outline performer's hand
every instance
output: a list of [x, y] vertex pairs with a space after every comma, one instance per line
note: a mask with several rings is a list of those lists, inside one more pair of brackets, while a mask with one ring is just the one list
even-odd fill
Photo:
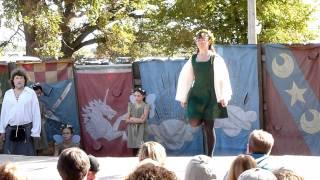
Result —
[[180, 102], [181, 106], [181, 107], [185, 108], [187, 104], [186, 102]]
[[227, 106], [227, 102], [226, 104], [224, 100], [220, 100], [220, 102], [218, 103], [220, 103], [222, 107], [226, 107]]

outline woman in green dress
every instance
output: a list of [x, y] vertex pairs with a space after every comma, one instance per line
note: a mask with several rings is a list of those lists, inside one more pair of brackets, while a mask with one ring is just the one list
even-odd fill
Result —
[[227, 118], [227, 113], [226, 106], [231, 98], [232, 92], [229, 78], [229, 74], [225, 63], [222, 57], [215, 52], [212, 45], [213, 45], [214, 37], [210, 31], [202, 29], [196, 33], [195, 41], [197, 46], [197, 52], [187, 62], [181, 70], [178, 82], [176, 100], [180, 102], [182, 107], [187, 107], [187, 116], [192, 127], [196, 127], [204, 124], [204, 132], [206, 144], [205, 149], [207, 155], [211, 156], [214, 149], [215, 143], [214, 118]]
[[146, 122], [148, 117], [149, 109], [149, 105], [145, 103], [145, 98], [146, 92], [140, 88], [134, 91], [135, 102], [129, 102], [128, 105], [128, 114], [126, 119], [127, 127], [128, 138], [127, 143], [127, 147], [132, 149], [134, 154], [135, 155], [136, 155], [140, 147], [144, 142], [146, 137]]

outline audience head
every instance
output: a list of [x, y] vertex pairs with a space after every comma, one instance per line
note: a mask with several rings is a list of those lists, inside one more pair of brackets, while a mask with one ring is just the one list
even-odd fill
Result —
[[86, 176], [89, 170], [90, 166], [90, 161], [88, 155], [82, 150], [78, 148], [69, 148], [64, 150], [63, 150], [59, 157], [58, 161], [57, 166], [58, 171], [63, 180], [83, 180]]
[[204, 155], [197, 155], [193, 157], [192, 157], [187, 166], [185, 173], [185, 180], [213, 180], [217, 179], [214, 169], [213, 163], [213, 159], [211, 157]]
[[15, 164], [9, 162], [1, 165], [0, 166], [0, 179], [3, 180], [25, 180], [27, 179], [26, 176], [22, 175], [20, 171], [17, 168]]
[[249, 136], [248, 145], [248, 149], [249, 153], [255, 153], [270, 154], [272, 148], [274, 144], [274, 140], [273, 136], [269, 133], [265, 131], [261, 130], [253, 130]]
[[304, 180], [304, 178], [303, 177], [298, 175], [298, 174], [291, 170], [283, 168], [279, 168], [281, 169], [278, 169], [274, 171], [273, 172], [277, 178], [279, 180]]
[[97, 159], [98, 158], [93, 157], [95, 156], [89, 155], [88, 155], [90, 163], [90, 168], [87, 176], [87, 180], [95, 180], [96, 178], [96, 174], [98, 173], [99, 169], [99, 163]]
[[162, 145], [158, 143], [153, 141], [148, 141], [150, 142], [145, 142], [145, 143], [141, 145], [138, 155], [139, 159], [139, 161], [141, 161], [147, 158], [149, 158], [153, 160], [157, 161], [162, 165], [164, 165], [166, 158], [166, 153], [165, 149]]
[[276, 176], [270, 171], [260, 168], [254, 168], [247, 170], [240, 174], [240, 177], [239, 175], [238, 180], [277, 180]]
[[161, 166], [157, 166], [153, 164], [149, 163], [145, 164], [140, 166], [139, 165], [137, 169], [128, 176], [127, 175], [126, 180], [177, 180], [177, 177], [174, 172], [170, 171], [167, 169]]
[[247, 170], [252, 168], [256, 168], [257, 167], [257, 163], [256, 162], [253, 158], [253, 157], [249, 155], [245, 155], [241, 154], [236, 157], [236, 158], [232, 163], [228, 172], [227, 179], [230, 180], [237, 180], [237, 179], [241, 173]]

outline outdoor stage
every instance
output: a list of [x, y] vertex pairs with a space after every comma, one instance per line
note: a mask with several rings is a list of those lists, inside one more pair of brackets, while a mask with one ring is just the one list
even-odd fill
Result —
[[[26, 156], [6, 155], [0, 154], [0, 163], [8, 161], [15, 162], [21, 170], [28, 174], [28, 180], [56, 180], [60, 179], [59, 175], [56, 169], [57, 157], [41, 156]], [[98, 179], [115, 180], [122, 179], [134, 169], [138, 162], [137, 157], [99, 157], [100, 169], [99, 173], [97, 175]], [[272, 159], [278, 161], [280, 166], [284, 166], [297, 172], [305, 177], [305, 180], [317, 180], [320, 176], [319, 166], [320, 164], [320, 157], [316, 156], [289, 156], [272, 156]], [[184, 180], [184, 174], [186, 166], [191, 157], [168, 157], [167, 160], [166, 167], [176, 173], [180, 180]], [[232, 161], [236, 157], [232, 156], [217, 156], [219, 157], [214, 157], [216, 173], [218, 178], [222, 179], [229, 167]]]

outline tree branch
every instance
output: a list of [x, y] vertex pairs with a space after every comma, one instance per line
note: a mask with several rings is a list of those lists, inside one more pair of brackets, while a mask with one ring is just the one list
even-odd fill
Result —
[[106, 38], [94, 38], [96, 39], [91, 39], [83, 42], [78, 45], [79, 46], [74, 47], [74, 51], [76, 51], [82, 48], [82, 47], [96, 43], [105, 42], [106, 40]]
[[86, 26], [84, 29], [80, 30], [81, 33], [75, 40], [72, 44], [73, 47], [75, 47], [79, 46], [84, 39], [91, 33], [95, 30], [99, 28], [96, 26]]
[[13, 43], [11, 42], [13, 38], [13, 37], [17, 35], [19, 33], [20, 27], [22, 25], [19, 25], [17, 29], [13, 35], [8, 39], [10, 40], [5, 41], [0, 44], [0, 48], [4, 48], [5, 47], [10, 43]]

